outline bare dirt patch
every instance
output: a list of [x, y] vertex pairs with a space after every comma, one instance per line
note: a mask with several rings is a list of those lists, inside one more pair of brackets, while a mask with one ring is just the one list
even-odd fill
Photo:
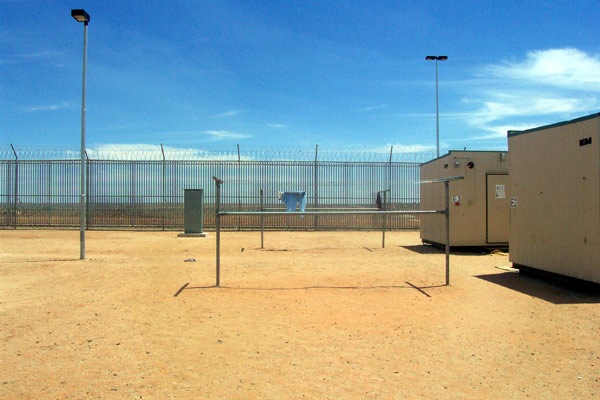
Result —
[[444, 252], [420, 245], [418, 232], [387, 232], [385, 250], [379, 232], [266, 232], [265, 250], [261, 250], [259, 233], [223, 233], [221, 288], [215, 288], [215, 233], [206, 238], [177, 238], [175, 232], [87, 232], [87, 261], [79, 261], [79, 233], [75, 231], [0, 230], [0, 399], [141, 398], [222, 399], [241, 398], [382, 399], [427, 398], [594, 398], [600, 391], [600, 297], [495, 268], [510, 265], [505, 254], [454, 253], [451, 258], [451, 286], [444, 286]]

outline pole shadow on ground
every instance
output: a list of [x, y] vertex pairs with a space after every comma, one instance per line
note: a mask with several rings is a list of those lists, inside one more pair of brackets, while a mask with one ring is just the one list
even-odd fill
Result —
[[210, 286], [189, 286], [190, 282], [186, 283], [176, 291], [173, 297], [178, 297], [185, 290], [216, 289], [239, 290], [268, 291], [283, 291], [306, 290], [331, 289], [342, 290], [367, 290], [390, 289], [414, 289], [429, 298], [433, 297], [424, 290], [431, 289], [446, 287], [446, 284], [423, 286], [417, 286], [407, 281], [406, 285], [391, 285], [369, 286], [313, 286], [291, 287], [276, 287], [272, 288], [256, 287], [235, 287], [219, 285], [221, 286], [214, 285]]

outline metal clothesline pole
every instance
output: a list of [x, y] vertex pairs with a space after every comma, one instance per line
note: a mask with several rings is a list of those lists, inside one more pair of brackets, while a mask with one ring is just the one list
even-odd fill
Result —
[[[262, 214], [260, 217], [261, 241], [261, 249], [264, 249], [264, 217]], [[260, 211], [264, 213], [263, 203], [264, 194], [263, 196], [263, 190], [261, 187], [260, 192]]]
[[[385, 242], [386, 222], [386, 216], [382, 216], [382, 248], [385, 248]], [[389, 189], [385, 189], [387, 190], [382, 190], [376, 193], [379, 194], [383, 193], [383, 205], [382, 209], [385, 211], [387, 208], [387, 193], [392, 191]]]
[[[375, 211], [380, 209], [375, 207], [353, 208], [348, 208], [338, 207], [340, 208], [332, 207], [319, 207], [321, 208], [306, 207], [305, 210], [311, 210], [334, 211], [345, 211], [349, 210], [358, 211]], [[261, 210], [266, 212], [269, 211], [279, 211], [287, 209], [284, 207], [275, 207], [267, 208], [269, 207], [265, 207]]]
[[282, 216], [298, 216], [309, 215], [313, 216], [326, 215], [399, 215], [406, 214], [404, 215], [421, 214], [445, 214], [446, 210], [420, 210], [418, 211], [355, 211], [357, 212], [349, 211], [346, 212], [342, 211], [333, 211], [329, 212], [323, 211], [318, 212], [314, 211], [296, 212], [288, 212], [284, 211], [272, 212], [246, 211], [238, 212], [223, 211], [219, 212], [219, 215], [224, 216], [240, 215], [255, 216], [265, 215]]
[[445, 247], [445, 252], [446, 274], [446, 285], [448, 286], [450, 283], [449, 256], [450, 258], [450, 224], [449, 219], [450, 215], [449, 204], [449, 181], [444, 181], [445, 191], [445, 226], [446, 230]]
[[223, 181], [213, 176], [213, 181], [214, 179], [216, 187], [215, 194], [215, 213], [216, 235], [216, 286], [219, 287], [220, 285], [220, 215], [220, 187]]
[[216, 185], [215, 200], [216, 238], [216, 287], [220, 287], [220, 233], [221, 229], [220, 218], [225, 216], [236, 215], [260, 216], [271, 215], [280, 215], [295, 216], [312, 215], [316, 216], [321, 215], [413, 215], [444, 214], [446, 217], [446, 228], [445, 261], [446, 285], [450, 284], [449, 273], [450, 275], [450, 259], [449, 255], [450, 243], [450, 231], [449, 216], [450, 212], [449, 205], [449, 182], [454, 180], [465, 179], [461, 176], [452, 177], [432, 180], [426, 183], [445, 183], [445, 188], [446, 206], [444, 210], [395, 211], [338, 211], [326, 212], [322, 211], [318, 212], [311, 211], [303, 212], [250, 212], [230, 212], [220, 211], [220, 187], [223, 181], [215, 177], [213, 179]]
[[[382, 231], [382, 248], [385, 248], [385, 240], [386, 228], [387, 216], [383, 216]], [[383, 211], [387, 210], [387, 191], [383, 191]]]

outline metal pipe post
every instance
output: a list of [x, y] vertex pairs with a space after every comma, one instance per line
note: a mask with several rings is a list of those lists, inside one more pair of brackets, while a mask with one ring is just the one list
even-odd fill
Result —
[[[261, 249], [264, 249], [264, 217], [262, 214], [260, 217], [261, 242]], [[260, 192], [260, 211], [262, 212], [264, 211], [263, 206], [263, 190], [261, 187]]]
[[52, 167], [52, 163], [48, 163], [48, 171], [47, 184], [48, 182], [47, 189], [48, 193], [47, 198], [47, 203], [48, 207], [47, 212], [48, 227], [52, 226], [51, 221], [51, 213], [52, 205], [51, 207], [52, 201], [52, 184], [51, 186], [52, 178], [52, 173], [51, 175]]
[[[385, 248], [385, 242], [386, 226], [386, 222], [387, 216], [385, 215], [381, 218], [383, 218], [382, 229], [382, 248]], [[387, 212], [387, 193], [385, 190], [383, 193], [383, 210]]]
[[[313, 203], [315, 208], [319, 208], [318, 187], [318, 145], [317, 143], [315, 150], [314, 174], [314, 198]], [[314, 221], [314, 231], [318, 230], [318, 218], [319, 217], [315, 216]]]
[[83, 55], [83, 67], [82, 90], [81, 130], [81, 150], [80, 183], [80, 259], [85, 260], [85, 215], [86, 211], [85, 192], [85, 123], [86, 101], [86, 80], [87, 58], [87, 40], [88, 24], [87, 20], [84, 24]]
[[10, 144], [12, 150], [15, 157], [14, 189], [13, 206], [13, 215], [14, 227], [16, 230], [17, 226], [18, 204], [18, 182], [19, 162], [18, 158], [17, 153], [12, 144]]
[[435, 61], [436, 75], [436, 149], [437, 157], [439, 157], [439, 106], [438, 85], [438, 60], [437, 57]]
[[390, 152], [389, 163], [387, 181], [387, 191], [388, 189], [391, 193], [392, 177], [392, 166], [393, 150], [393, 146], [391, 146]]
[[86, 187], [85, 191], [86, 195], [85, 198], [86, 208], [86, 213], [85, 228], [89, 230], [90, 218], [90, 162], [89, 157], [86, 150], [85, 152], [84, 150], [86, 161]]
[[445, 202], [446, 236], [445, 250], [446, 280], [446, 285], [450, 284], [450, 263], [449, 259], [450, 251], [450, 211], [449, 204], [450, 206], [449, 197], [449, 181], [444, 181], [445, 189]]
[[216, 285], [214, 286], [220, 287], [220, 186], [223, 181], [215, 177], [212, 178], [215, 180], [216, 187], [215, 194], [215, 213], [216, 235]]
[[[241, 184], [242, 180], [241, 165], [241, 160], [240, 147], [238, 143], [237, 146], [237, 153], [238, 157], [237, 168], [237, 176], [236, 195], [238, 203], [237, 210], [241, 211], [242, 207], [241, 202]], [[236, 226], [236, 228], [239, 232], [241, 229], [241, 218], [242, 217], [238, 216]]]
[[165, 197], [165, 179], [166, 175], [165, 170], [165, 162], [166, 160], [163, 145], [164, 144], [160, 143], [162, 155], [162, 229], [164, 232], [165, 228], [165, 204], [166, 206]]

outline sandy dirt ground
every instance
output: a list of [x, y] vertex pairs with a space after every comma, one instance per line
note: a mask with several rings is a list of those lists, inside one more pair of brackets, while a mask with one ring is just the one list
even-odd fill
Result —
[[418, 232], [387, 232], [385, 249], [381, 248], [380, 232], [271, 232], [265, 234], [265, 250], [260, 249], [260, 233], [231, 232], [222, 234], [221, 287], [215, 286], [215, 233], [206, 238], [178, 238], [175, 232], [87, 232], [87, 261], [79, 260], [79, 231], [2, 230], [0, 234], [0, 399], [9, 399], [391, 399], [590, 399], [600, 395], [600, 296], [496, 268], [510, 265], [506, 255], [458, 252], [451, 255], [451, 286], [445, 286], [444, 253], [420, 243]]

